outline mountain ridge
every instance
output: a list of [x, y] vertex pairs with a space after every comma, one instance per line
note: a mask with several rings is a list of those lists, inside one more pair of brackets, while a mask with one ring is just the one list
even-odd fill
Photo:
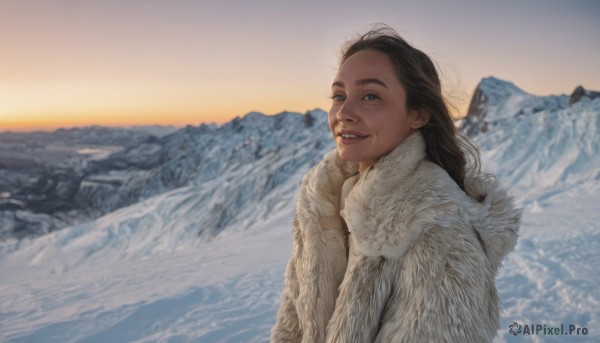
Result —
[[[200, 186], [224, 175], [239, 177], [236, 170], [245, 170], [254, 178], [252, 182], [258, 189], [246, 188], [260, 195], [254, 201], [264, 198], [264, 193], [272, 190], [290, 177], [299, 177], [294, 168], [307, 169], [319, 160], [324, 153], [334, 147], [327, 125], [327, 115], [324, 110], [316, 109], [303, 114], [288, 112], [268, 116], [258, 112], [249, 112], [222, 125], [206, 124], [185, 127], [160, 137], [149, 135], [133, 136], [133, 141], [98, 158], [79, 159], [67, 166], [46, 170], [23, 181], [23, 176], [5, 177], [0, 187], [0, 237], [7, 239], [43, 234], [69, 226], [81, 224], [178, 188]], [[474, 93], [469, 114], [462, 122], [460, 130], [476, 141], [484, 151], [492, 151], [495, 159], [511, 162], [492, 166], [493, 171], [508, 182], [539, 191], [575, 174], [575, 184], [593, 177], [580, 174], [599, 165], [594, 155], [599, 151], [598, 144], [591, 138], [598, 130], [598, 98], [593, 97], [594, 92], [578, 89], [578, 100], [574, 103], [567, 95], [551, 96], [535, 96], [527, 93], [512, 83], [489, 76], [481, 81]], [[219, 203], [213, 203], [210, 217], [215, 216], [213, 225], [216, 232], [227, 226], [236, 207], [223, 200]], [[558, 156], [569, 163], [551, 172], [546, 171]], [[234, 192], [231, 198], [236, 200], [233, 204], [246, 204], [246, 197]], [[272, 170], [257, 172], [251, 164], [272, 165]], [[81, 132], [102, 128], [86, 128], [74, 131], [72, 136], [86, 138]], [[554, 148], [554, 152], [537, 144], [535, 136]], [[553, 139], [548, 133], [553, 130], [555, 134], [562, 132], [567, 135], [559, 140]], [[546, 173], [546, 181], [534, 180], [533, 173]], [[296, 155], [289, 166], [276, 160]], [[528, 147], [526, 155], [517, 142], [526, 142]], [[310, 150], [299, 153], [302, 146], [310, 146]], [[498, 146], [503, 146], [502, 153], [496, 152]], [[94, 134], [90, 139], [98, 139], [99, 134]], [[215, 188], [206, 194], [213, 196]], [[20, 188], [13, 184], [25, 185]]]
[[[103, 158], [84, 160], [72, 170], [59, 167], [44, 171], [37, 181], [16, 190], [10, 189], [3, 192], [10, 195], [7, 199], [0, 199], [0, 227], [4, 228], [4, 238], [11, 237], [11, 232], [27, 237], [27, 227], [34, 228], [31, 233], [45, 233], [98, 217], [118, 209], [180, 187], [199, 185], [261, 159], [270, 159], [279, 154], [296, 154], [300, 144], [312, 145], [316, 150], [332, 146], [327, 138], [326, 114], [318, 109], [304, 114], [284, 112], [269, 117], [254, 111], [220, 126], [203, 124], [197, 127], [189, 126], [160, 138], [149, 136], [137, 143], [123, 148]], [[280, 173], [289, 173], [285, 166], [280, 166], [261, 177], [265, 189], [269, 191], [285, 178]], [[309, 159], [316, 158], [314, 153], [307, 152]], [[319, 128], [317, 134], [312, 133], [315, 127]], [[33, 200], [30, 194], [39, 194]], [[277, 160], [272, 165], [279, 166]], [[58, 222], [54, 218], [65, 219]], [[224, 207], [222, 211], [230, 211]]]

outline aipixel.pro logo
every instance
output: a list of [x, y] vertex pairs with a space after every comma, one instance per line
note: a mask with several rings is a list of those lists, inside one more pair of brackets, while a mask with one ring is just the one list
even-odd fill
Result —
[[556, 336], [563, 335], [587, 335], [589, 331], [588, 328], [575, 325], [571, 324], [567, 325], [562, 323], [558, 326], [551, 326], [544, 324], [526, 324], [522, 325], [516, 321], [509, 325], [509, 333], [515, 336], [520, 335], [541, 335], [548, 336], [552, 335]]
[[509, 325], [509, 332], [515, 336], [521, 333], [522, 332], [522, 328], [521, 325], [516, 322], [513, 322], [513, 323]]

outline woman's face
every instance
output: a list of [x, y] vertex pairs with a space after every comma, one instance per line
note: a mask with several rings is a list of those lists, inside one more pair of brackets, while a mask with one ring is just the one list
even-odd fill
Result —
[[397, 78], [394, 70], [387, 56], [383, 53], [371, 50], [362, 50], [349, 57], [340, 67], [332, 88], [332, 105], [329, 111], [328, 120], [340, 156], [343, 160], [359, 162], [359, 170], [362, 171], [382, 156], [391, 151], [415, 130], [424, 125], [427, 121], [416, 111], [408, 111], [406, 104], [406, 93], [403, 86]]

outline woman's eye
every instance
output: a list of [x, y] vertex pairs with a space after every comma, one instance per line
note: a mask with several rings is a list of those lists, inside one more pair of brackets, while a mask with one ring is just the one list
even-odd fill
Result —
[[367, 94], [362, 98], [365, 100], [369, 101], [378, 99], [380, 98], [376, 95], [374, 94]]
[[336, 94], [332, 96], [331, 95], [331, 99], [335, 102], [343, 102], [345, 100], [345, 96], [344, 96], [340, 94]]

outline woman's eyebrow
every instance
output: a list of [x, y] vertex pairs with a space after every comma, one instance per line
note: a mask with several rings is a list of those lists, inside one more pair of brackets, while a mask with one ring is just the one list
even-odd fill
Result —
[[386, 84], [382, 81], [376, 78], [365, 78], [367, 79], [362, 79], [357, 81], [356, 84], [357, 85], [376, 84], [381, 86], [385, 88], [388, 88]]
[[[356, 82], [356, 86], [360, 86], [368, 84], [376, 84], [381, 86], [387, 89], [388, 88], [386, 84], [382, 81], [376, 78], [367, 78], [365, 79], [361, 79]], [[336, 86], [341, 88], [345, 87], [344, 83], [340, 81], [335, 81], [332, 85], [332, 87]]]

